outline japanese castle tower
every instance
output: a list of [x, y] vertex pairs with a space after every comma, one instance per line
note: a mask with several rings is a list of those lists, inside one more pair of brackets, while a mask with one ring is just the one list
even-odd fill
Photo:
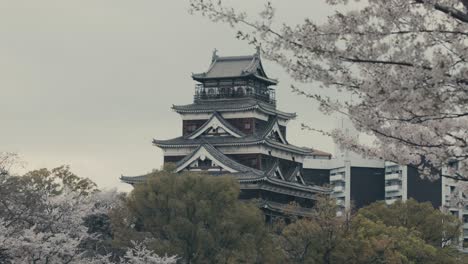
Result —
[[[221, 57], [214, 52], [210, 66], [206, 72], [191, 75], [196, 82], [194, 102], [187, 105], [174, 105], [173, 110], [182, 116], [183, 132], [182, 136], [167, 140], [153, 140], [153, 144], [164, 151], [164, 163], [176, 163], [176, 172], [187, 171], [204, 171], [214, 175], [231, 175], [239, 181], [241, 190], [240, 199], [259, 199], [259, 205], [268, 217], [283, 214], [286, 210], [291, 213], [291, 201], [301, 206], [292, 210], [297, 215], [313, 206], [317, 194], [328, 193], [330, 189], [313, 185], [303, 174], [303, 162], [305, 158], [324, 159], [331, 159], [331, 154], [316, 150], [292, 145], [287, 141], [287, 122], [296, 117], [295, 113], [289, 113], [277, 110], [274, 86], [279, 82], [266, 76], [258, 49], [254, 55]], [[144, 183], [146, 175], [133, 177], [122, 176], [121, 181], [131, 184]]]

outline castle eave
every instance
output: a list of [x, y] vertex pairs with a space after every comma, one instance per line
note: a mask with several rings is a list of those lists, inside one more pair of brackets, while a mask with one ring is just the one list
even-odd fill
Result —
[[173, 105], [172, 108], [175, 111], [179, 113], [199, 113], [226, 112], [240, 112], [256, 110], [264, 113], [270, 115], [274, 115], [287, 120], [296, 118], [296, 113], [289, 113], [277, 110], [274, 106], [256, 99], [252, 98], [242, 98], [240, 99], [207, 100], [187, 105]]

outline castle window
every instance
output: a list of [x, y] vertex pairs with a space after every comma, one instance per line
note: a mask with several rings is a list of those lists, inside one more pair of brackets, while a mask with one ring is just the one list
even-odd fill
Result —
[[251, 129], [251, 124], [249, 121], [248, 123], [244, 123], [244, 129], [249, 130]]
[[212, 165], [212, 161], [208, 159], [204, 159], [206, 160], [201, 161], [203, 160], [199, 160], [198, 163], [199, 167], [211, 167]]
[[243, 88], [241, 87], [236, 87], [236, 92], [239, 97], [245, 96], [244, 95], [245, 93]]
[[188, 132], [192, 132], [196, 130], [197, 129], [197, 125], [193, 124], [187, 126], [187, 130]]
[[255, 159], [251, 159], [250, 161], [251, 167], [256, 167], [257, 165], [257, 160]]

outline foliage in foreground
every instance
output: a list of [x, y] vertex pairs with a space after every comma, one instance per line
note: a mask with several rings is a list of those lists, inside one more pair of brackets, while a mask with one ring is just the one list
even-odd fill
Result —
[[165, 171], [156, 171], [146, 184], [136, 186], [128, 198], [126, 206], [121, 208], [113, 217], [114, 225], [119, 227], [115, 237], [118, 242], [123, 244], [128, 243], [128, 237], [138, 240], [148, 239], [148, 247], [161, 254], [166, 253], [181, 256], [180, 262], [185, 263], [276, 263], [280, 261], [275, 255], [276, 249], [265, 226], [263, 217], [259, 209], [252, 204], [238, 200], [239, 187], [236, 181], [231, 177], [215, 177], [204, 174], [192, 173], [175, 174]]
[[468, 261], [457, 251], [456, 246], [443, 241], [449, 239], [458, 240], [460, 223], [455, 217], [443, 214], [428, 203], [418, 203], [413, 200], [403, 203], [399, 202], [388, 206], [382, 201], [361, 209], [354, 215], [350, 216], [336, 217], [336, 205], [332, 199], [321, 198], [316, 205], [315, 214], [309, 218], [298, 219], [280, 231], [278, 237], [289, 263], [400, 263], [464, 263]]
[[[312, 215], [308, 218], [294, 219], [291, 224], [265, 225], [261, 212], [252, 204], [238, 201], [239, 185], [231, 178], [192, 173], [175, 174], [165, 171], [156, 171], [147, 183], [139, 185], [127, 196], [111, 192], [97, 191], [94, 184], [84, 184], [81, 178], [63, 176], [72, 174], [65, 166], [52, 170], [37, 170], [20, 177], [4, 173], [0, 178], [0, 263], [75, 263], [108, 264], [115, 263], [136, 264], [145, 263], [162, 264], [183, 263], [434, 263], [467, 263], [455, 248], [461, 224], [454, 216], [446, 215], [426, 204], [411, 200], [404, 203], [398, 202], [390, 206], [380, 201], [361, 209], [356, 214], [336, 217], [336, 205], [334, 200], [322, 197], [318, 200]], [[167, 254], [179, 257], [160, 257]]]
[[[113, 248], [100, 248], [104, 244], [103, 237], [97, 232], [92, 232], [93, 229], [88, 219], [97, 218], [105, 219], [110, 210], [116, 205], [118, 200], [116, 191], [98, 191], [95, 184], [88, 179], [80, 178], [69, 171], [68, 167], [61, 166], [52, 170], [43, 169], [30, 172], [23, 176], [11, 176], [5, 168], [0, 175], [0, 263], [45, 263], [59, 264], [64, 263], [100, 263], [104, 264], [119, 263], [135, 264], [140, 263], [169, 264], [177, 262], [175, 257], [160, 257], [148, 250], [141, 244], [130, 244], [128, 248], [120, 249], [124, 252], [119, 255], [113, 254]], [[107, 253], [100, 255], [104, 249]]]
[[119, 214], [113, 217], [113, 221], [119, 231], [115, 238], [120, 243], [125, 244], [129, 237], [136, 240], [149, 239], [155, 243], [146, 244], [157, 253], [167, 253], [180, 255], [182, 263], [367, 263], [463, 263], [463, 257], [456, 248], [460, 230], [460, 221], [453, 216], [444, 214], [427, 203], [421, 203], [411, 200], [404, 203], [398, 202], [389, 206], [381, 201], [361, 209], [357, 213], [336, 217], [337, 206], [334, 200], [323, 197], [319, 198], [312, 215], [306, 218], [296, 219], [288, 226], [281, 222], [272, 226], [265, 226], [259, 211], [255, 206], [238, 201], [238, 184], [229, 177], [216, 177], [194, 173], [173, 174], [166, 171], [158, 171], [147, 184], [137, 186], [127, 200], [126, 206], [120, 209]]

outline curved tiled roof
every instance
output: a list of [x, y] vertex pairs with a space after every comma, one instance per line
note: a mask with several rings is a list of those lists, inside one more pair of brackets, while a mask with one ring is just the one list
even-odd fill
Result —
[[121, 181], [130, 184], [137, 184], [146, 182], [146, 179], [147, 181], [149, 175], [147, 174], [148, 175], [132, 176], [123, 176], [123, 174], [120, 178]]
[[[278, 122], [278, 118], [276, 117], [272, 118], [271, 117], [267, 124], [265, 129], [264, 130], [262, 136], [262, 138], [267, 138], [268, 136], [272, 131], [276, 124], [277, 126]], [[284, 136], [281, 131], [278, 130], [277, 132], [280, 134], [281, 139], [285, 141], [285, 145], [286, 144], [290, 145], [289, 144]]]
[[271, 164], [273, 165], [264, 173], [269, 177], [274, 176], [274, 174], [276, 170], [279, 166], [279, 161], [277, 160], [276, 159], [275, 163]]
[[298, 183], [267, 177], [256, 179], [239, 179], [239, 182], [244, 188], [249, 189], [255, 188], [273, 191], [276, 191], [288, 194], [300, 196], [304, 197], [305, 196], [313, 197], [317, 193], [324, 194], [331, 193], [331, 189], [318, 186], [307, 185], [303, 185]]
[[197, 147], [201, 144], [208, 143], [214, 146], [242, 146], [263, 144], [274, 148], [294, 152], [303, 155], [314, 155], [314, 149], [300, 147], [289, 144], [285, 144], [268, 138], [269, 133], [270, 133], [277, 121], [277, 118], [271, 118], [268, 122], [263, 131], [252, 135], [248, 135], [240, 138], [232, 137], [207, 137], [190, 139], [188, 135], [166, 140], [161, 140], [153, 139], [153, 144], [159, 147], [165, 148], [190, 147]]
[[195, 135], [206, 129], [212, 120], [216, 118], [219, 122], [234, 133], [242, 137], [246, 136], [244, 133], [232, 125], [221, 116], [218, 112], [214, 112], [210, 119], [206, 121], [203, 125], [193, 132], [185, 137], [186, 138], [191, 138]]
[[[221, 174], [229, 174], [235, 177], [241, 183], [268, 183], [269, 185], [280, 186], [283, 188], [290, 189], [294, 191], [309, 192], [326, 192], [325, 188], [314, 186], [305, 185], [289, 181], [269, 177], [270, 175], [279, 165], [278, 160], [268, 171], [263, 171], [249, 167], [239, 163], [223, 154], [223, 153], [210, 144], [206, 143], [203, 143], [196, 148], [192, 153], [184, 157], [183, 159], [176, 163], [176, 167], [179, 167], [188, 161], [203, 148], [218, 162], [236, 171], [235, 173], [226, 173], [222, 172]], [[145, 175], [132, 177], [122, 176], [120, 179], [125, 182], [132, 184], [136, 184], [145, 182], [149, 174]]]
[[276, 107], [268, 103], [249, 97], [244, 98], [228, 99], [222, 99], [206, 100], [200, 101], [196, 103], [185, 105], [173, 105], [172, 108], [175, 111], [179, 113], [208, 113], [216, 111], [219, 112], [229, 112], [248, 111], [257, 109], [262, 112], [269, 115], [276, 115], [284, 119], [294, 119], [297, 115], [294, 113], [289, 113], [277, 110]]
[[286, 213], [301, 216], [312, 216], [315, 212], [312, 208], [308, 208], [297, 206], [292, 206], [289, 204], [284, 204], [270, 201], [266, 200], [262, 200], [258, 202], [258, 207], [263, 209], [267, 209], [273, 211], [281, 213], [288, 212]]
[[202, 81], [207, 79], [211, 79], [234, 78], [252, 76], [273, 85], [278, 83], [278, 81], [267, 77], [264, 71], [259, 54], [255, 54], [250, 56], [228, 56], [222, 57], [214, 56], [211, 64], [206, 72], [191, 75], [194, 80]]
[[240, 146], [257, 145], [261, 144], [269, 146], [278, 149], [293, 152], [297, 154], [304, 155], [311, 155], [310, 149], [299, 147], [293, 145], [285, 144], [253, 135], [248, 136], [243, 138], [225, 137], [208, 137], [204, 138], [188, 139], [184, 137], [178, 137], [173, 139], [165, 140], [158, 140], [154, 139], [153, 144], [159, 147], [164, 148], [192, 147], [197, 147], [205, 142], [210, 144], [214, 146]]
[[291, 181], [293, 180], [295, 176], [301, 169], [301, 167], [300, 166], [296, 166], [292, 171], [290, 174], [289, 172], [286, 178], [286, 180]]
[[263, 171], [258, 170], [241, 164], [235, 161], [228, 157], [211, 145], [206, 143], [201, 145], [190, 154], [184, 157], [183, 159], [176, 163], [176, 167], [178, 168], [191, 159], [200, 149], [204, 149], [211, 155], [219, 162], [230, 168], [242, 173], [248, 172], [258, 176], [263, 175]]

